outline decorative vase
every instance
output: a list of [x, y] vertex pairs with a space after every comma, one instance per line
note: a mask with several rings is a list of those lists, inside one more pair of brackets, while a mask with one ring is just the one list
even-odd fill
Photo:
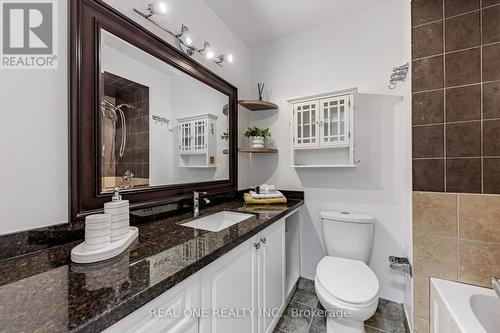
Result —
[[261, 136], [253, 136], [255, 137], [251, 137], [251, 148], [264, 148], [265, 146], [264, 142], [265, 138]]

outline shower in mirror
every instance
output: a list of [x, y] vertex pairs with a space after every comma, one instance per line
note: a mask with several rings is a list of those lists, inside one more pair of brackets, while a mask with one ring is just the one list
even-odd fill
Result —
[[115, 187], [131, 189], [162, 185], [229, 179], [229, 136], [223, 134], [229, 127], [229, 101], [228, 96], [214, 89], [106, 31], [102, 29], [101, 33], [99, 117], [100, 126], [101, 192], [110, 192]]
[[[133, 108], [133, 106], [129, 104], [121, 104], [116, 106], [108, 100], [104, 99], [101, 103], [101, 107], [102, 115], [110, 119], [114, 124], [118, 120], [118, 116], [117, 112], [118, 110], [121, 122], [121, 128], [122, 132], [121, 137], [121, 142], [119, 152], [119, 157], [123, 157], [126, 145], [127, 130], [126, 129], [126, 118], [124, 112], [122, 111], [122, 107]], [[106, 148], [104, 143], [102, 146], [102, 153], [104, 157], [105, 150]]]
[[115, 187], [127, 188], [149, 185], [149, 140], [145, 139], [149, 137], [149, 87], [105, 70], [101, 75], [102, 85], [100, 109], [101, 113], [101, 133], [102, 183], [102, 191], [108, 191]]

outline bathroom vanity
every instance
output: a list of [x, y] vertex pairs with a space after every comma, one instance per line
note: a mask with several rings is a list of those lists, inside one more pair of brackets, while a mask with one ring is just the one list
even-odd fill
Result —
[[[69, 252], [77, 243], [73, 242], [0, 261], [0, 296], [2, 329], [10, 332], [27, 331], [78, 332], [202, 332], [271, 332], [285, 306], [289, 284], [297, 281], [288, 281], [285, 253], [285, 225], [303, 204], [303, 200], [289, 195], [288, 204], [278, 209], [245, 207], [240, 200], [225, 201], [202, 209], [199, 218], [224, 211], [252, 214], [252, 217], [216, 232], [206, 231], [181, 225], [194, 220], [191, 211], [168, 216], [156, 215], [148, 218], [145, 213], [160, 209], [133, 212], [131, 223], [139, 227], [139, 239], [127, 252], [112, 260], [88, 265], [73, 264], [69, 260]], [[223, 318], [223, 312], [230, 308], [240, 309], [251, 308], [268, 308], [277, 309], [272, 316], [265, 317]], [[195, 313], [200, 309], [219, 309], [221, 316], [212, 318], [211, 312]], [[35, 231], [26, 238], [40, 237], [49, 231]]]
[[[283, 310], [285, 303], [285, 220], [282, 218], [176, 286], [115, 324], [106, 331], [115, 333], [128, 332], [212, 332], [216, 333], [231, 332], [272, 332], [279, 317], [259, 317], [256, 310], [271, 309]], [[255, 310], [254, 315], [246, 311]]]

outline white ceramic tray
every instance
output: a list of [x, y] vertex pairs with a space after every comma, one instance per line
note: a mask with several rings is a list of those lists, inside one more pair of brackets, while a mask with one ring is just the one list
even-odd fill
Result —
[[127, 247], [131, 245], [134, 240], [138, 237], [138, 227], [128, 227], [130, 228], [127, 234], [127, 236], [122, 239], [115, 241], [111, 242], [109, 247], [104, 248], [96, 250], [90, 250], [86, 247], [84, 242], [80, 244], [71, 250], [71, 260], [76, 263], [91, 263], [105, 260], [116, 256], [123, 252]]

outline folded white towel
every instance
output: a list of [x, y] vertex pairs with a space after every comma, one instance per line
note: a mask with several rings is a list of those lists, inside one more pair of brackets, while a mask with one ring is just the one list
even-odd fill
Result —
[[274, 185], [263, 184], [259, 186], [261, 194], [262, 193], [269, 193], [277, 190], [275, 185]]
[[279, 198], [283, 197], [283, 194], [279, 191], [273, 191], [269, 193], [257, 193], [254, 191], [250, 191], [250, 193], [251, 197], [256, 199], [273, 198]]

